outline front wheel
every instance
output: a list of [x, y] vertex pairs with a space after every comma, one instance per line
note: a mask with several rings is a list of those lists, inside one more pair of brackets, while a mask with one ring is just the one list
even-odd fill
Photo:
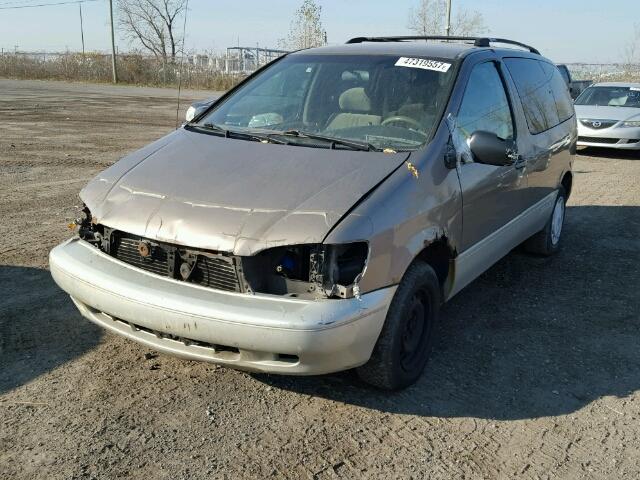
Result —
[[564, 222], [566, 207], [566, 190], [560, 185], [552, 213], [544, 229], [534, 235], [524, 242], [524, 247], [525, 251], [539, 255], [548, 256], [555, 254], [560, 249], [561, 243], [561, 236]]
[[388, 311], [384, 325], [369, 361], [357, 369], [360, 378], [371, 385], [384, 389], [393, 390], [407, 387], [416, 381], [421, 374], [427, 362], [433, 342], [436, 324], [441, 302], [440, 284], [434, 270], [424, 262], [416, 261], [409, 267], [396, 291]]

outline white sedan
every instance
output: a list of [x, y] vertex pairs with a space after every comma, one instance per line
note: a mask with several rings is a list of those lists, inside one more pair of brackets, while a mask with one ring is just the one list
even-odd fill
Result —
[[640, 83], [607, 82], [595, 84], [584, 90], [575, 102], [575, 109], [578, 120], [578, 145], [633, 150], [640, 150]]

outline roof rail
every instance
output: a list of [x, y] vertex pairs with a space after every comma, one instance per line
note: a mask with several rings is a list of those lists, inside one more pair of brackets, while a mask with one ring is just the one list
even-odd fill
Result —
[[540, 52], [535, 48], [520, 42], [507, 39], [486, 37], [445, 36], [390, 36], [386, 37], [356, 37], [349, 40], [345, 43], [350, 44], [369, 42], [396, 42], [412, 40], [441, 40], [464, 41], [474, 41], [473, 45], [479, 47], [490, 47], [492, 43], [499, 43], [515, 45], [525, 49], [535, 54], [540, 54]]

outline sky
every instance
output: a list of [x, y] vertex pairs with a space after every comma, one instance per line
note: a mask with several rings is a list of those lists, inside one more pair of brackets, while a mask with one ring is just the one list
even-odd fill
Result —
[[[453, 17], [458, 9], [476, 10], [483, 14], [489, 36], [513, 39], [535, 46], [547, 57], [559, 63], [608, 63], [622, 61], [625, 46], [633, 38], [634, 22], [640, 24], [637, 0], [453, 0]], [[303, 0], [189, 0], [186, 42], [187, 50], [221, 50], [239, 43], [243, 46], [277, 47], [277, 39], [286, 37], [293, 14]], [[75, 4], [17, 9], [2, 9], [16, 6], [59, 2], [64, 0], [0, 0], [0, 48], [5, 50], [36, 51], [81, 50], [79, 7]], [[322, 7], [322, 19], [330, 44], [340, 44], [354, 36], [397, 35], [409, 34], [407, 27], [410, 9], [418, 0], [317, 0]], [[110, 48], [108, 0], [99, 0], [82, 4], [86, 50], [106, 51]], [[130, 50], [131, 45], [118, 34], [117, 45], [120, 51]]]

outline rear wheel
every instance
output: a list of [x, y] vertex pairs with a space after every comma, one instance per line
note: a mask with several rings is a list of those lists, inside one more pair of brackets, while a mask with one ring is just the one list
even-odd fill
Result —
[[388, 311], [384, 326], [368, 362], [357, 369], [360, 378], [366, 382], [379, 388], [391, 390], [403, 388], [415, 382], [421, 374], [427, 362], [433, 342], [436, 323], [438, 316], [441, 300], [440, 286], [437, 276], [432, 268], [424, 262], [416, 261], [407, 270], [395, 294]]
[[560, 249], [561, 243], [561, 236], [563, 227], [566, 208], [566, 190], [560, 185], [552, 213], [544, 229], [534, 235], [524, 242], [524, 247], [525, 251], [539, 255], [548, 256], [555, 254]]

